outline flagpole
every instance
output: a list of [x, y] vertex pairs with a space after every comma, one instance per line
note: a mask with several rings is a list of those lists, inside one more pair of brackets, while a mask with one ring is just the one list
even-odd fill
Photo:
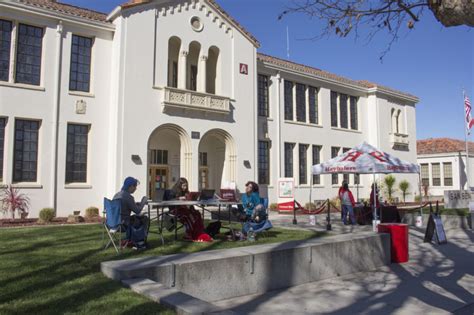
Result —
[[[466, 157], [466, 176], [467, 190], [470, 191], [469, 171], [469, 151], [468, 138], [470, 121], [469, 120], [470, 117], [465, 117], [466, 124], [465, 129], [465, 137]], [[464, 107], [466, 107], [466, 99], [465, 92], [463, 89], [463, 97]]]

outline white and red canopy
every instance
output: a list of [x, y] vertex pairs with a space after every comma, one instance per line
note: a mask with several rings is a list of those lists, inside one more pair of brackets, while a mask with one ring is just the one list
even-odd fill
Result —
[[364, 142], [341, 155], [338, 156], [324, 163], [315, 165], [312, 168], [312, 174], [319, 174], [350, 173], [359, 174], [370, 174], [381, 173], [385, 174], [392, 173], [419, 173], [420, 169], [419, 165], [403, 161]]

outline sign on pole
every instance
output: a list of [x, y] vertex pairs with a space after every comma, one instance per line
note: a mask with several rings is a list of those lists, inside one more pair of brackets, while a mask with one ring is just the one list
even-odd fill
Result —
[[278, 210], [281, 211], [293, 211], [294, 209], [294, 194], [295, 190], [294, 179], [292, 178], [280, 178], [278, 181]]

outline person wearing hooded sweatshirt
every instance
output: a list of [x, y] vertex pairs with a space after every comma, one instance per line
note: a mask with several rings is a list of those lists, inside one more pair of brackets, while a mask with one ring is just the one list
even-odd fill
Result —
[[356, 219], [355, 219], [353, 207], [355, 206], [355, 201], [351, 191], [349, 189], [347, 182], [345, 182], [339, 191], [339, 197], [341, 201], [342, 215], [342, 220], [345, 225], [348, 224], [347, 221], [347, 214], [349, 213], [352, 225], [356, 225]]
[[136, 203], [134, 198], [132, 195], [136, 190], [139, 183], [138, 180], [132, 177], [127, 177], [125, 180], [121, 189], [118, 193], [116, 193], [113, 199], [121, 199], [121, 217], [122, 223], [126, 231], [126, 240], [131, 242], [132, 238], [132, 231], [131, 226], [137, 229], [144, 225], [147, 226], [148, 224], [148, 218], [145, 216], [140, 216], [141, 211], [147, 203], [148, 198], [144, 196], [140, 203]]

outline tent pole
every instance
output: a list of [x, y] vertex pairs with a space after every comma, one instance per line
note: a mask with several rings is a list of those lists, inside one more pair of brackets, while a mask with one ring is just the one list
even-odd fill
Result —
[[312, 170], [311, 172], [310, 185], [309, 202], [309, 211], [311, 211], [312, 205], [312, 192], [313, 182], [313, 178], [314, 176]]
[[375, 221], [377, 220], [376, 207], [376, 192], [375, 175], [375, 168], [373, 171], [373, 217]]
[[420, 200], [420, 216], [422, 216], [422, 186], [421, 173], [422, 172], [418, 173], [419, 177], [419, 184]]

